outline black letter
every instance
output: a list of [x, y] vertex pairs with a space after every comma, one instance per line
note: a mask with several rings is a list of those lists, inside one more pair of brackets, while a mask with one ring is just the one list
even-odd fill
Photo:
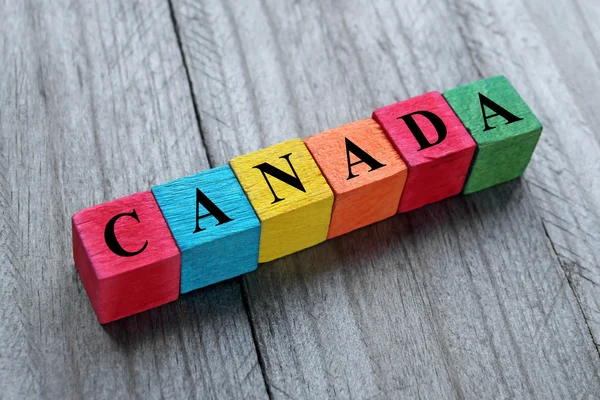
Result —
[[[386, 165], [381, 163], [380, 163], [367, 153], [352, 142], [347, 138], [345, 138], [349, 176], [348, 176], [347, 180], [351, 179], [357, 176], [352, 173], [351, 167], [359, 164], [364, 162], [372, 168], [368, 172], [373, 171]], [[350, 153], [352, 153], [360, 159], [352, 164], [350, 161]]]
[[[230, 218], [221, 210], [202, 192], [196, 187], [196, 227], [194, 233], [200, 232], [205, 229], [199, 227], [199, 220], [208, 216], [212, 215], [220, 222], [216, 225], [220, 225], [234, 220]], [[198, 215], [199, 211], [199, 206], [200, 202], [209, 213], [202, 215]]]
[[[427, 111], [418, 111], [396, 118], [399, 119], [403, 119], [406, 124], [421, 147], [418, 151], [431, 147], [440, 143], [445, 139], [447, 132], [445, 124], [438, 116], [431, 112]], [[417, 114], [424, 116], [432, 123], [438, 134], [438, 140], [434, 143], [430, 143], [412, 116]]]
[[115, 224], [120, 217], [129, 216], [140, 222], [135, 209], [134, 209], [132, 213], [125, 213], [119, 214], [113, 217], [107, 224], [105, 229], [104, 234], [105, 241], [109, 249], [119, 256], [126, 257], [131, 257], [139, 254], [144, 251], [148, 244], [148, 241], [146, 241], [142, 248], [137, 251], [133, 252], [129, 252], [122, 248], [122, 247], [117, 240], [114, 229], [115, 228]]
[[303, 192], [306, 192], [294, 168], [289, 159], [290, 153], [289, 153], [280, 157], [286, 160], [291, 168], [294, 175], [289, 174], [267, 163], [266, 162], [252, 167], [260, 170], [268, 185], [274, 197], [272, 204], [285, 199], [279, 198], [276, 194], [270, 183], [266, 174], [268, 174], [277, 179]]
[[[479, 98], [483, 117], [485, 126], [484, 132], [496, 128], [489, 126], [487, 120], [490, 118], [497, 116], [501, 116], [507, 121], [506, 125], [515, 122], [522, 120], [522, 118], [519, 118], [485, 96], [479, 92]], [[496, 112], [496, 114], [487, 115], [484, 106]]]

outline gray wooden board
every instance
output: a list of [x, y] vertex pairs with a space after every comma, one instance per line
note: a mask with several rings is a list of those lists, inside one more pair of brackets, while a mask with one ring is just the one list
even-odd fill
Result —
[[0, 169], [1, 235], [0, 268], [0, 398], [106, 398], [267, 397], [238, 281], [230, 281], [190, 295], [168, 305], [103, 327], [97, 321], [72, 262], [70, 216], [79, 209], [146, 189], [153, 185], [208, 168], [168, 3], [159, 0], [139, 2], [98, 1], [4, 2], [0, 6]]
[[[474, 398], [507, 397], [565, 398], [599, 397], [598, 356], [591, 335], [598, 297], [596, 287], [598, 239], [597, 206], [600, 201], [598, 139], [590, 114], [597, 103], [597, 40], [590, 32], [597, 4], [500, 1], [440, 2], [314, 2], [174, 0], [173, 4], [209, 156], [214, 164], [295, 136], [304, 137], [369, 115], [374, 108], [430, 90], [443, 90], [498, 73], [506, 74], [541, 117], [547, 129], [525, 178], [468, 197], [456, 198], [372, 226], [262, 267], [243, 280], [268, 391], [275, 398], [463, 397]], [[561, 50], [568, 46], [571, 58], [561, 56]], [[577, 69], [584, 57], [584, 73]]]
[[[548, 235], [578, 299], [597, 346], [600, 338], [600, 143], [598, 97], [600, 82], [596, 77], [600, 76], [600, 3], [593, 1], [573, 2], [571, 7], [564, 7], [565, 3], [537, 1], [525, 4], [528, 8], [516, 10], [531, 16], [522, 23], [524, 33], [533, 43], [514, 36], [509, 39], [514, 43], [504, 44], [497, 38], [476, 51], [482, 60], [481, 68], [493, 70], [508, 69], [528, 92], [544, 124], [550, 128], [534, 157], [534, 162], [524, 176], [542, 217]], [[510, 48], [530, 55], [511, 65], [497, 55]], [[466, 29], [483, 29], [473, 18], [465, 19]], [[480, 56], [492, 47], [499, 50], [490, 58]], [[498, 11], [506, 25], [515, 19]], [[538, 75], [529, 76], [524, 72], [532, 69], [539, 70]], [[534, 45], [543, 41], [544, 46]]]
[[[600, 396], [599, 358], [592, 339], [600, 337], [599, 303], [600, 167], [597, 103], [600, 48], [599, 5], [594, 0], [563, 1], [343, 2], [311, 2], [188, 0], [129, 2], [4, 2], [0, 7], [0, 213], [0, 397], [237, 398], [499, 397], [582, 398]], [[547, 127], [525, 178], [471, 196], [454, 198], [383, 222], [260, 267], [255, 273], [183, 296], [178, 302], [102, 327], [96, 321], [71, 259], [70, 216], [80, 209], [226, 162], [232, 157], [294, 137], [303, 137], [369, 115], [374, 108], [430, 90], [443, 90], [499, 72], [510, 78]]]

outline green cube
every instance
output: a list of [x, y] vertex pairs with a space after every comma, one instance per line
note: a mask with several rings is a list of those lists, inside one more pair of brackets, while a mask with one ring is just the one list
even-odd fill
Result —
[[542, 125], [508, 80], [503, 76], [496, 76], [447, 91], [443, 95], [477, 143], [477, 150], [471, 165], [471, 169], [463, 190], [465, 194], [481, 190], [521, 176], [528, 165], [542, 131]]

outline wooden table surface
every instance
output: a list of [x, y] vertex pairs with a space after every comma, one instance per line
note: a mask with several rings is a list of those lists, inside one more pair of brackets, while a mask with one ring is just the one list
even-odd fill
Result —
[[[362, 398], [598, 398], [600, 394], [600, 111], [600, 3], [595, 0], [344, 1], [216, 0], [157, 0], [135, 1], [2, 1], [0, 32], [0, 398], [7, 398]], [[468, 196], [457, 197], [393, 218], [260, 267], [256, 272], [187, 294], [171, 304], [103, 326], [98, 323], [72, 261], [70, 217], [79, 210], [228, 162], [230, 158], [291, 138], [307, 136], [370, 115], [375, 108], [431, 90], [445, 90], [495, 74], [507, 75], [546, 127], [524, 178]]]

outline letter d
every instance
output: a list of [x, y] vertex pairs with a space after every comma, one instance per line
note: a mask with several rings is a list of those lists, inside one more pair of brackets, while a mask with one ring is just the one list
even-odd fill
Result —
[[[440, 143], [445, 139], [447, 133], [447, 129], [442, 119], [432, 112], [426, 111], [418, 111], [396, 118], [398, 119], [402, 119], [406, 124], [417, 141], [419, 143], [420, 147], [419, 151], [431, 147]], [[439, 138], [433, 143], [429, 141], [413, 117], [415, 115], [420, 115], [428, 119], [436, 130]]]

